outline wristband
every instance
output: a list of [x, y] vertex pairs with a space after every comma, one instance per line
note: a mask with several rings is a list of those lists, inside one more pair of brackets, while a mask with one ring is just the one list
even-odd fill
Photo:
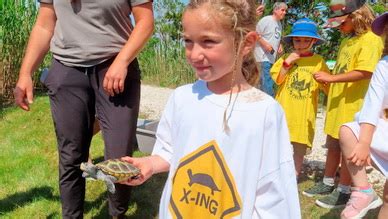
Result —
[[282, 66], [286, 69], [290, 69], [288, 68], [292, 67], [292, 64], [289, 64], [284, 60], [282, 64]]

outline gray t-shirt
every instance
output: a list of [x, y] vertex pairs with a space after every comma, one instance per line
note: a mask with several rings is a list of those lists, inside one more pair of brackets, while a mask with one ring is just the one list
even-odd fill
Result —
[[131, 7], [153, 1], [151, 0], [59, 0], [38, 0], [42, 3], [53, 4], [57, 19], [53, 36], [50, 45], [50, 49], [54, 57], [62, 63], [68, 66], [89, 67], [104, 62], [118, 53], [126, 43], [133, 29], [130, 18], [131, 11]]
[[268, 53], [270, 52], [265, 52], [258, 42], [256, 45], [254, 53], [256, 61], [259, 62], [269, 61], [270, 63], [274, 63], [276, 59], [277, 51], [280, 44], [282, 29], [281, 22], [274, 19], [272, 15], [269, 15], [264, 17], [260, 20], [256, 26], [256, 32], [260, 34], [264, 40], [266, 40], [273, 48], [275, 52], [272, 54]]

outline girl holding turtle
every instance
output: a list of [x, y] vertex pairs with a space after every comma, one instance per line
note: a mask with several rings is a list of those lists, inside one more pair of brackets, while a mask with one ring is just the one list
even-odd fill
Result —
[[122, 159], [141, 169], [140, 178], [123, 182], [129, 185], [141, 185], [154, 174], [169, 171], [169, 175], [162, 195], [159, 214], [159, 218], [211, 218], [233, 217], [240, 218], [300, 218], [300, 210], [292, 152], [285, 116], [280, 105], [270, 96], [255, 88], [258, 72], [252, 52], [256, 43], [255, 22], [255, 0], [210, 0], [206, 1], [192, 0], [185, 9], [182, 20], [186, 59], [194, 69], [199, 81], [177, 88], [170, 98], [160, 121], [154, 150], [151, 156], [140, 158], [123, 157]]

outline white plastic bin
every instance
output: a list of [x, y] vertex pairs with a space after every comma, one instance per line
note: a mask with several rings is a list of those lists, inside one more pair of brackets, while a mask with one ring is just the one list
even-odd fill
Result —
[[144, 153], [152, 154], [151, 153], [152, 151], [155, 143], [156, 137], [155, 135], [158, 124], [159, 121], [146, 120], [142, 119], [138, 119], [137, 124], [136, 136], [139, 150]]

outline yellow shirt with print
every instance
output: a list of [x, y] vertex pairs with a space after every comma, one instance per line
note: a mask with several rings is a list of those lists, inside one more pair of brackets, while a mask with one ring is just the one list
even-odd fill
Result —
[[[359, 111], [362, 105], [364, 97], [369, 86], [370, 79], [366, 79], [354, 82], [338, 83], [332, 83], [329, 90], [328, 99], [327, 112], [325, 124], [325, 133], [336, 139], [339, 139], [339, 127], [343, 124], [354, 120], [355, 113]], [[368, 71], [372, 73], [382, 54], [383, 44], [382, 38], [379, 37], [370, 31], [362, 35], [346, 38], [341, 43], [338, 54], [336, 66], [333, 70], [333, 74], [345, 74], [351, 71], [356, 70]]]
[[[307, 146], [311, 147], [313, 142], [315, 127], [315, 123], [317, 111], [319, 89], [322, 88], [320, 83], [316, 82], [313, 78], [313, 73], [320, 71], [330, 72], [324, 60], [320, 55], [315, 54], [312, 56], [299, 58], [287, 73], [284, 80], [280, 85], [275, 98], [282, 106], [285, 112], [287, 122], [290, 134], [291, 141], [307, 145]], [[284, 60], [288, 57], [288, 53], [278, 59], [271, 69], [271, 76], [276, 83], [278, 76]]]

